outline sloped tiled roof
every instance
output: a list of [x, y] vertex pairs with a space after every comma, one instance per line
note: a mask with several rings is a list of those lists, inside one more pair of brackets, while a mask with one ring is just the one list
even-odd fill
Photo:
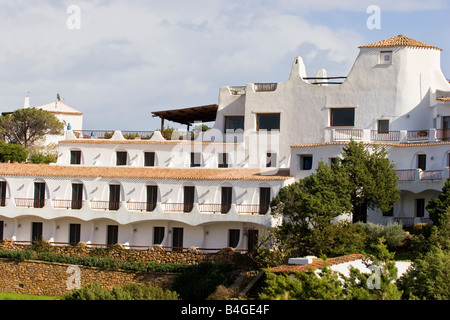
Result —
[[[283, 273], [306, 272], [310, 272], [323, 266], [325, 262], [322, 260], [318, 260], [306, 265], [283, 265], [271, 268], [270, 271], [274, 273]], [[328, 259], [326, 261], [327, 266], [330, 266], [348, 262], [364, 259], [364, 256], [361, 254], [351, 254], [347, 255]]]
[[60, 101], [56, 101], [44, 105], [38, 106], [34, 108], [45, 110], [52, 113], [57, 114], [66, 114], [79, 115], [83, 115], [83, 113], [64, 103]]
[[260, 169], [232, 169], [186, 168], [166, 168], [144, 167], [113, 167], [79, 166], [48, 165], [40, 164], [30, 164], [2, 163], [0, 166], [0, 176], [22, 176], [45, 177], [56, 177], [91, 178], [102, 177], [111, 178], [160, 179], [189, 180], [246, 180], [269, 181], [281, 181], [291, 179], [291, 177], [284, 175], [280, 172], [273, 175], [265, 174]]
[[435, 46], [430, 45], [407, 37], [403, 35], [399, 35], [392, 38], [369, 44], [358, 47], [361, 48], [371, 48], [394, 47], [398, 46], [405, 47], [422, 48], [433, 49], [442, 51], [442, 49]]

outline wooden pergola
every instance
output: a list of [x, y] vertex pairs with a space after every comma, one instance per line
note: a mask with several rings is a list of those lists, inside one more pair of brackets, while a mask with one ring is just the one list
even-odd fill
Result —
[[217, 104], [213, 104], [209, 105], [201, 106], [180, 109], [161, 111], [152, 112], [153, 117], [161, 117], [161, 133], [164, 134], [164, 121], [167, 120], [178, 123], [187, 125], [187, 132], [190, 128], [190, 125], [196, 122], [208, 122], [215, 121], [217, 112], [218, 106]]

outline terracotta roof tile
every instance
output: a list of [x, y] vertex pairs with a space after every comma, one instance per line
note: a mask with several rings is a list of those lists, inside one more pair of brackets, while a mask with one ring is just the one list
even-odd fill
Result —
[[277, 173], [273, 175], [265, 174], [260, 169], [227, 169], [191, 168], [170, 168], [126, 167], [110, 167], [78, 166], [48, 165], [28, 164], [4, 163], [0, 165], [0, 176], [23, 176], [46, 177], [96, 177], [119, 178], [167, 179], [182, 180], [242, 180], [281, 181], [291, 179], [291, 177]]
[[[318, 260], [310, 264], [304, 265], [283, 265], [271, 268], [270, 271], [274, 273], [284, 273], [305, 272], [309, 272], [315, 269], [319, 268], [324, 265], [324, 261]], [[364, 259], [364, 256], [361, 254], [352, 254], [328, 259], [327, 260], [327, 265], [330, 266], [357, 260]]]
[[150, 144], [148, 145], [154, 144], [158, 145], [159, 144], [166, 144], [170, 145], [183, 144], [239, 144], [241, 143], [219, 142], [198, 141], [182, 140], [167, 140], [161, 141], [153, 140], [141, 140], [135, 139], [137, 140], [127, 139], [123, 140], [103, 139], [80, 139], [76, 140], [65, 140], [59, 141], [59, 144]]
[[386, 47], [394, 47], [399, 46], [406, 47], [421, 48], [434, 49], [442, 51], [442, 49], [416, 40], [409, 38], [403, 35], [399, 35], [392, 38], [384, 40], [374, 43], [361, 46], [358, 48], [363, 48]]

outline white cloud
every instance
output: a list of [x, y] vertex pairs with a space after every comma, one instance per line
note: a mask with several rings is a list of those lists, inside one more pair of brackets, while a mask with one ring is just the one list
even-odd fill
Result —
[[[169, 1], [63, 1], [12, 1], [2, 0], [0, 4], [0, 29], [2, 33], [2, 46], [0, 50], [0, 102], [3, 109], [10, 109], [21, 103], [26, 92], [31, 91], [31, 104], [47, 104], [59, 91], [68, 103], [84, 112], [85, 127], [97, 129], [137, 129], [148, 130], [156, 128], [151, 122], [151, 111], [169, 108], [178, 108], [217, 102], [219, 85], [244, 85], [248, 82], [274, 82], [287, 80], [293, 60], [297, 55], [305, 55], [313, 65], [307, 67], [308, 74], [315, 74], [316, 68], [325, 67], [330, 75], [348, 72], [358, 51], [357, 46], [366, 43], [360, 32], [350, 28], [329, 26], [316, 15], [317, 19], [302, 15], [302, 11], [343, 10], [360, 10], [365, 27], [365, 7], [358, 1], [319, 1], [311, 2], [283, 0], [247, 1]], [[422, 1], [400, 1], [395, 5], [388, 1], [380, 1], [381, 10], [425, 10]], [[67, 6], [77, 4], [81, 10], [81, 30], [70, 30], [66, 28]], [[443, 6], [442, 1], [434, 1], [431, 5], [437, 7]]]

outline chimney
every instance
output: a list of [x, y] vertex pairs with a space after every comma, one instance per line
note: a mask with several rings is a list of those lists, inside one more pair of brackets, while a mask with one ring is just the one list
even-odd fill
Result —
[[300, 265], [304, 265], [312, 263], [315, 258], [318, 258], [315, 256], [306, 256], [302, 258], [291, 258], [288, 260], [288, 264]]
[[24, 109], [26, 108], [30, 108], [30, 103], [29, 94], [28, 92], [26, 98], [25, 96], [24, 105]]

